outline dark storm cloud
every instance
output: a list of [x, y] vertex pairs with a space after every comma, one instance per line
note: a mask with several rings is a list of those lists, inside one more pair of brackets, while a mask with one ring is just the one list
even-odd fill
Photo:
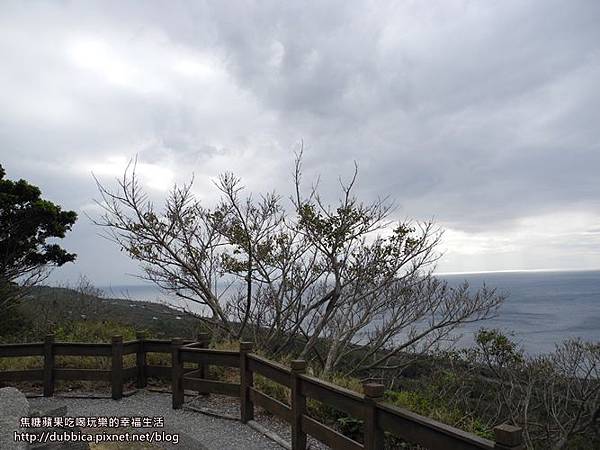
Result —
[[[578, 216], [577, 229], [554, 229], [553, 233], [581, 241], [579, 232], [596, 228], [600, 214], [600, 141], [598, 132], [600, 95], [600, 2], [518, 1], [491, 3], [464, 1], [414, 2], [78, 2], [4, 2], [0, 7], [0, 152], [9, 176], [31, 179], [53, 199], [72, 209], [89, 210], [95, 193], [90, 170], [106, 181], [118, 174], [129, 157], [138, 152], [158, 199], [169, 182], [186, 179], [195, 171], [199, 194], [209, 199], [210, 177], [223, 170], [234, 170], [254, 189], [288, 188], [293, 150], [301, 138], [305, 141], [307, 178], [322, 173], [324, 189], [334, 189], [338, 174], [350, 175], [354, 159], [361, 169], [359, 188], [368, 197], [390, 194], [399, 201], [401, 216], [434, 219], [451, 230], [449, 244], [459, 253], [470, 246], [492, 268], [512, 268], [502, 252], [527, 252], [525, 241], [516, 237], [539, 218], [539, 229], [556, 217]], [[122, 258], [119, 270], [96, 262], [119, 259], [114, 249], [96, 244], [93, 226], [81, 223], [69, 241], [81, 252], [99, 251], [94, 259], [82, 257], [79, 268], [110, 280], [131, 266]], [[543, 245], [531, 244], [537, 250], [525, 265], [535, 268], [546, 263]], [[587, 264], [600, 265], [590, 237]]]

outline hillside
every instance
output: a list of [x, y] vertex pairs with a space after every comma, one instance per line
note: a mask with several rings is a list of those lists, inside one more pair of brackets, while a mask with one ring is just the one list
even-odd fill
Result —
[[45, 324], [57, 324], [68, 320], [79, 321], [83, 320], [96, 321], [108, 321], [131, 326], [138, 330], [148, 331], [155, 335], [168, 337], [179, 336], [191, 337], [197, 332], [198, 320], [191, 316], [163, 304], [134, 300], [114, 298], [104, 298], [93, 295], [83, 294], [72, 289], [44, 286], [40, 286], [33, 289], [30, 295], [22, 302], [20, 309], [25, 317], [35, 322], [39, 327]]

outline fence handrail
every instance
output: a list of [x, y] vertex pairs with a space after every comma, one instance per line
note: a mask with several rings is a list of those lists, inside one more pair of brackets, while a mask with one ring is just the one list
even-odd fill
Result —
[[0, 357], [9, 357], [32, 356], [43, 356], [44, 352], [44, 342], [39, 342], [41, 343], [35, 342], [37, 343], [26, 343], [4, 344], [0, 344]]
[[[365, 386], [365, 395], [303, 373], [306, 363], [293, 360], [291, 368], [251, 353], [251, 343], [240, 343], [239, 364], [232, 364], [228, 367], [240, 367], [240, 393], [242, 422], [248, 422], [254, 418], [254, 403], [292, 424], [292, 449], [306, 449], [306, 433], [328, 444], [333, 448], [374, 450], [381, 448], [384, 433], [388, 432], [419, 444], [427, 444], [429, 449], [476, 450], [517, 450], [522, 448], [521, 430], [515, 427], [496, 434], [496, 442], [478, 436], [393, 405], [383, 402], [383, 385], [379, 397], [369, 397]], [[306, 410], [306, 397], [314, 398], [365, 421], [365, 440], [364, 444], [352, 440], [308, 416]], [[291, 389], [291, 405], [284, 404], [254, 387], [254, 372]], [[176, 349], [181, 357], [179, 362], [182, 366], [187, 361], [200, 361], [189, 357], [193, 353], [206, 355], [201, 361], [211, 364], [210, 354], [219, 354], [213, 350], [191, 349], [187, 345]], [[178, 388], [197, 386], [197, 381], [187, 380], [183, 373]], [[225, 351], [229, 355], [237, 352]], [[175, 407], [182, 407], [182, 402]]]
[[[8, 344], [0, 344], [0, 357], [44, 356], [44, 368], [0, 371], [0, 381], [43, 381], [45, 396], [53, 396], [55, 380], [102, 380], [111, 382], [112, 399], [122, 398], [124, 381], [135, 379], [137, 388], [145, 387], [147, 378], [152, 376], [171, 377], [173, 408], [179, 408], [183, 405], [185, 389], [192, 389], [201, 394], [217, 393], [240, 398], [241, 418], [245, 424], [253, 419], [255, 404], [292, 424], [292, 450], [306, 449], [306, 436], [309, 434], [336, 449], [376, 450], [382, 446], [384, 433], [388, 432], [408, 441], [427, 446], [431, 449], [474, 450], [518, 450], [523, 448], [521, 429], [504, 424], [495, 428], [495, 442], [475, 435], [396, 406], [383, 402], [383, 386], [373, 384], [365, 385], [365, 393], [361, 394], [315, 377], [305, 374], [306, 363], [300, 360], [294, 361], [289, 367], [252, 353], [252, 343], [240, 343], [240, 351], [209, 349], [206, 336], [193, 340], [146, 339], [143, 333], [137, 333], [134, 340], [125, 341], [119, 336], [114, 336], [111, 343], [88, 343], [54, 342], [54, 336], [49, 334], [43, 342]], [[363, 421], [364, 425], [364, 442], [360, 443], [345, 436], [307, 415], [306, 398], [313, 398]], [[93, 356], [111, 357], [111, 369], [78, 369], [54, 367], [54, 355]], [[287, 405], [257, 389], [254, 385], [254, 373], [291, 389], [291, 404]], [[206, 379], [208, 365], [240, 368], [240, 384]], [[171, 366], [155, 366], [147, 364], [146, 353], [171, 353]], [[137, 354], [136, 366], [123, 368], [123, 356], [127, 354]], [[193, 368], [183, 367], [187, 363], [198, 364]]]

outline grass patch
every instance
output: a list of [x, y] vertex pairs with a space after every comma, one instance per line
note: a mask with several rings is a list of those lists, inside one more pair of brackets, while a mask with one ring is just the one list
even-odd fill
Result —
[[0, 370], [18, 370], [39, 369], [43, 368], [44, 362], [44, 358], [41, 356], [26, 356], [22, 357], [8, 357], [0, 358]]
[[107, 343], [111, 343], [112, 336], [122, 336], [124, 341], [135, 339], [136, 331], [134, 327], [130, 325], [126, 325], [112, 321], [73, 321], [57, 326], [54, 331], [56, 341], [63, 342]]
[[456, 407], [452, 407], [439, 400], [435, 400], [429, 392], [401, 391], [386, 391], [385, 396], [386, 402], [399, 407], [404, 408], [416, 413], [475, 434], [488, 439], [493, 439], [493, 432], [478, 419], [468, 414]]

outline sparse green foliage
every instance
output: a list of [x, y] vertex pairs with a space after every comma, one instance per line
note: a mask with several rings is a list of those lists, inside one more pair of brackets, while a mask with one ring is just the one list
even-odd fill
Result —
[[475, 341], [482, 355], [488, 359], [488, 365], [492, 367], [513, 367], [523, 362], [523, 352], [517, 348], [516, 344], [512, 341], [504, 334], [500, 330], [494, 329], [482, 329], [477, 332]]

